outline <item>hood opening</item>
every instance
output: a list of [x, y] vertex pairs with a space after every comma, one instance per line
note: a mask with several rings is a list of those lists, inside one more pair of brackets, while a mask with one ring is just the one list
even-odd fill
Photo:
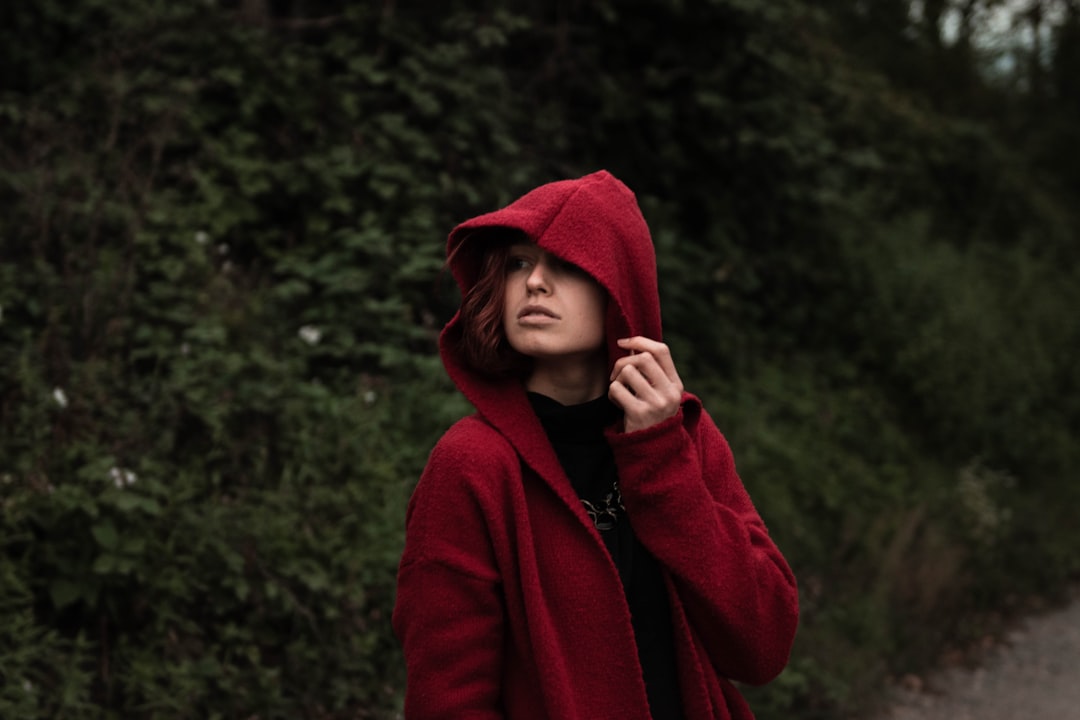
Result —
[[[579, 178], [540, 185], [505, 207], [463, 222], [450, 233], [447, 244], [448, 265], [461, 290], [462, 306], [445, 328], [439, 342], [445, 366], [459, 388], [476, 404], [480, 386], [504, 386], [505, 381], [526, 378], [532, 361], [510, 349], [501, 330], [503, 298], [492, 303], [492, 292], [504, 292], [505, 284], [487, 282], [485, 264], [492, 261], [492, 251], [526, 239], [552, 255], [579, 266], [607, 292], [605, 331], [609, 367], [625, 353], [616, 345], [619, 338], [641, 335], [662, 341], [654, 246], [649, 231], [631, 190], [605, 170]], [[477, 339], [468, 303], [499, 307], [497, 318], [488, 317]], [[497, 357], [497, 363], [476, 362], [484, 357]], [[504, 347], [496, 348], [491, 339], [497, 335]]]

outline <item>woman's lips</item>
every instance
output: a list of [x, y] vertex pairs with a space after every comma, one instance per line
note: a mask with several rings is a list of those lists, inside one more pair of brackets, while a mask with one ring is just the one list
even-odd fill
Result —
[[552, 311], [542, 306], [530, 305], [522, 309], [518, 314], [518, 321], [524, 324], [548, 324], [559, 319], [558, 315]]

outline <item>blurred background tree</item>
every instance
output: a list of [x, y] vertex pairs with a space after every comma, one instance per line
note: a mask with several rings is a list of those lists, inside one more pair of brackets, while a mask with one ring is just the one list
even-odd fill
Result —
[[733, 445], [743, 478], [800, 579], [803, 620], [790, 669], [750, 697], [760, 718], [842, 718], [868, 711], [889, 675], [918, 670], [981, 634], [1030, 595], [1052, 597], [1076, 576], [1080, 394], [1078, 302], [1080, 5], [1073, 0], [996, 0], [519, 2], [347, 3], [337, 0], [90, 0], [76, 4], [45, 0], [0, 9], [0, 621], [0, 717], [380, 718], [398, 713], [405, 677], [388, 623], [406, 499], [434, 441], [468, 407], [443, 376], [434, 341], [457, 301], [442, 261], [444, 235], [456, 222], [504, 203], [540, 183], [607, 167], [636, 191], [657, 242], [667, 335], [689, 387], [704, 397]]

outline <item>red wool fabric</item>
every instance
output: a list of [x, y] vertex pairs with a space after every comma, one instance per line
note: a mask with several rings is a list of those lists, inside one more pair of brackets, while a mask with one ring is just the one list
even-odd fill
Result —
[[[452, 426], [437, 443], [409, 504], [393, 622], [408, 664], [405, 718], [595, 719], [648, 720], [650, 713], [626, 598], [615, 565], [566, 476], [519, 382], [480, 376], [458, 360], [460, 328], [456, 315], [440, 335], [441, 356], [450, 376], [478, 411]], [[608, 432], [627, 515], [638, 537], [661, 564], [670, 599], [683, 704], [688, 719], [754, 717], [732, 681], [758, 685], [774, 678], [787, 664], [798, 620], [797, 582], [740, 482], [728, 444], [696, 397], [686, 392], [680, 413], [658, 425], [633, 433]], [[585, 177], [543, 185], [503, 209], [466, 221], [450, 234], [447, 250], [452, 251], [479, 227], [509, 227], [524, 231], [542, 248], [587, 270], [609, 293], [607, 332], [610, 363], [622, 355], [615, 339], [637, 335], [662, 339], [652, 239], [632, 191], [604, 170]], [[478, 257], [462, 251], [451, 269], [464, 293], [476, 280]]]

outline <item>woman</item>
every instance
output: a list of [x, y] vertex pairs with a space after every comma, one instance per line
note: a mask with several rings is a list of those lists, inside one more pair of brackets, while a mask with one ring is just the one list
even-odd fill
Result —
[[503, 209], [461, 223], [448, 237], [448, 263], [462, 291], [462, 307], [440, 335], [441, 356], [449, 375], [478, 411], [452, 426], [436, 445], [409, 504], [393, 622], [404, 649], [408, 673], [405, 718], [611, 719], [648, 720], [754, 717], [732, 681], [759, 684], [773, 679], [787, 663], [798, 619], [796, 581], [737, 476], [730, 448], [696, 397], [684, 391], [661, 331], [653, 244], [632, 191], [602, 170], [581, 178], [542, 185]]

